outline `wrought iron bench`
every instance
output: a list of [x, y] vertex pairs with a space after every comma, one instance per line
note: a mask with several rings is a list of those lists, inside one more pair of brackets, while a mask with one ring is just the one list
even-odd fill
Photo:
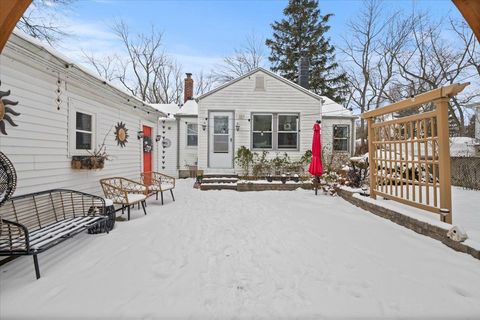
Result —
[[72, 190], [56, 189], [14, 197], [6, 201], [0, 208], [0, 256], [10, 256], [33, 255], [36, 277], [40, 279], [40, 273], [37, 255], [42, 252], [51, 248], [65, 240], [88, 229], [100, 229], [108, 233], [109, 229], [108, 221], [112, 213], [106, 206], [105, 199], [100, 197]]
[[154, 193], [156, 194], [156, 198], [158, 201], [158, 193], [162, 194], [161, 195], [161, 200], [162, 206], [164, 202], [163, 199], [163, 192], [170, 191], [173, 201], [175, 201], [173, 190], [175, 187], [175, 178], [161, 173], [151, 171], [153, 172], [147, 172], [141, 173], [141, 180], [147, 187], [149, 192], [153, 194]]
[[136, 204], [141, 204], [145, 215], [146, 215], [145, 202], [146, 198], [150, 195], [147, 186], [138, 182], [122, 177], [112, 177], [99, 180], [104, 192], [105, 197], [113, 202], [114, 204], [121, 205], [122, 214], [127, 207], [128, 219], [130, 221], [130, 207]]

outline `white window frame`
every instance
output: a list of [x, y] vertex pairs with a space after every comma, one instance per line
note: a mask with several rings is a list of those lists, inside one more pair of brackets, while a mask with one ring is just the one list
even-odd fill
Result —
[[[198, 137], [199, 133], [198, 131], [199, 127], [198, 123], [192, 122], [186, 122], [186, 147], [189, 148], [197, 148], [198, 146]], [[190, 125], [194, 125], [197, 126], [197, 134], [196, 132], [197, 140], [197, 144], [195, 145], [190, 145], [189, 142], [188, 137], [191, 136], [196, 136], [192, 134], [189, 134], [189, 127]]]
[[[287, 151], [298, 151], [299, 149], [299, 136], [300, 132], [299, 128], [300, 122], [300, 114], [296, 113], [278, 113], [277, 115], [276, 113], [277, 124], [276, 129], [277, 127], [276, 136], [276, 150]], [[278, 145], [279, 138], [278, 138], [280, 133], [296, 133], [297, 137], [296, 142], [296, 147], [294, 148], [280, 148]], [[296, 131], [280, 131], [279, 128], [280, 121], [279, 120], [280, 116], [297, 116]]]
[[[274, 121], [274, 114], [272, 113], [252, 113], [251, 116], [251, 142], [252, 150], [275, 150], [274, 131], [275, 126]], [[271, 143], [271, 148], [255, 148], [253, 144], [253, 139], [254, 133], [261, 133], [259, 134], [264, 133], [271, 133], [272, 140]], [[257, 116], [270, 116], [271, 118], [271, 131], [263, 131], [254, 130], [254, 117]]]
[[[332, 148], [333, 152], [350, 152], [350, 138], [351, 132], [350, 125], [348, 124], [334, 124], [332, 128]], [[347, 136], [344, 138], [336, 138], [335, 135], [335, 127], [343, 127], [347, 128]], [[347, 142], [347, 150], [336, 150], [335, 147], [335, 140], [346, 140]]]
[[[97, 114], [93, 112], [88, 111], [82, 108], [74, 107], [70, 105], [69, 114], [69, 156], [80, 155], [90, 155], [89, 151], [92, 152], [97, 145], [97, 134], [98, 130], [97, 125]], [[77, 130], [76, 125], [76, 116], [77, 112], [89, 115], [92, 117], [92, 131], [90, 132], [81, 130]], [[92, 142], [91, 149], [87, 150], [88, 149], [76, 149], [76, 135], [77, 131], [82, 132], [91, 133], [92, 137]]]

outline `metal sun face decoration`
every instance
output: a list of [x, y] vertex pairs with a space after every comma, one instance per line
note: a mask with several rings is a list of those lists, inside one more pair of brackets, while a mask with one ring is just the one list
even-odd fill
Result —
[[[16, 102], [3, 98], [10, 95], [10, 90], [6, 91], [1, 91], [0, 89], [0, 133], [7, 135], [5, 124], [7, 121], [10, 125], [14, 126], [18, 126], [18, 125], [14, 123], [10, 115], [17, 116], [21, 114], [16, 112], [9, 106], [14, 106], [18, 104], [18, 102]], [[1, 81], [0, 84], [1, 86]]]
[[123, 148], [126, 144], [129, 141], [127, 140], [129, 136], [127, 132], [128, 132], [128, 129], [126, 129], [126, 125], [122, 122], [119, 122], [115, 127], [115, 140], [117, 141], [117, 145], [118, 145]]

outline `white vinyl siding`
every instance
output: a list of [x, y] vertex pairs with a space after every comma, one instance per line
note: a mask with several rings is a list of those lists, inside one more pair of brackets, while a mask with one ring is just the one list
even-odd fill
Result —
[[[234, 151], [243, 146], [252, 149], [252, 114], [294, 114], [299, 116], [298, 127], [298, 145], [296, 149], [282, 149], [277, 152], [287, 152], [291, 160], [298, 160], [307, 150], [311, 149], [313, 126], [316, 120], [321, 120], [320, 112], [321, 102], [308, 94], [260, 70], [259, 71], [205, 97], [199, 101], [199, 115], [200, 123], [208, 117], [208, 112], [231, 110], [235, 112], [235, 121], [239, 126], [239, 131], [235, 130], [234, 143]], [[199, 143], [198, 150], [199, 168], [208, 170], [208, 131], [199, 130]], [[264, 77], [265, 90], [255, 90], [257, 76]], [[277, 150], [268, 150], [270, 157], [275, 157]], [[277, 130], [274, 118], [273, 123], [273, 131]], [[271, 139], [276, 141], [276, 136]], [[234, 170], [240, 171], [238, 167]], [[260, 151], [265, 149], [257, 149]]]
[[178, 126], [179, 134], [178, 132], [179, 153], [178, 168], [182, 170], [186, 169], [190, 166], [197, 165], [198, 157], [198, 146], [187, 146], [187, 129], [190, 124], [194, 124], [197, 125], [197, 145], [198, 143], [198, 134], [202, 131], [201, 126], [198, 126], [198, 121], [197, 117], [188, 117], [184, 116], [178, 118], [179, 128]]
[[[140, 111], [138, 107], [141, 103], [132, 98], [128, 102], [126, 96], [117, 92], [100, 81], [81, 72], [74, 68], [66, 69], [62, 61], [43, 51], [38, 56], [39, 48], [13, 34], [0, 57], [0, 68], [2, 75], [1, 90], [12, 90], [9, 99], [20, 102], [13, 109], [21, 114], [14, 119], [17, 127], [7, 126], [8, 136], [0, 135], [0, 149], [13, 161], [18, 177], [18, 185], [15, 195], [57, 188], [66, 188], [102, 195], [99, 179], [111, 176], [121, 176], [138, 180], [142, 165], [141, 140], [137, 139], [136, 132], [140, 130], [142, 122], [151, 124], [153, 131], [152, 135], [156, 136], [157, 114]], [[93, 145], [105, 139], [106, 150], [112, 161], [105, 161], [105, 168], [100, 170], [75, 170], [71, 168], [71, 156], [84, 154], [85, 150], [72, 151], [76, 148], [70, 137], [75, 137], [75, 110], [95, 115], [93, 130], [97, 140]], [[123, 149], [115, 142], [114, 127], [120, 121], [124, 122], [129, 133], [128, 142]], [[57, 104], [57, 82], [60, 78], [60, 93], [61, 103]], [[156, 154], [153, 158], [154, 171], [158, 169]], [[155, 145], [154, 150], [160, 149]]]

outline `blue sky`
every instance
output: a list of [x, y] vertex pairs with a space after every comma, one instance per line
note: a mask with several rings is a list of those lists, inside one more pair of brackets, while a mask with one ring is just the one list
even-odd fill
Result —
[[[118, 51], [118, 43], [109, 28], [117, 18], [125, 20], [133, 31], [148, 32], [152, 24], [164, 33], [164, 43], [166, 50], [182, 64], [185, 71], [197, 72], [202, 69], [208, 71], [236, 48], [241, 47], [247, 34], [254, 33], [260, 37], [269, 37], [271, 33], [270, 23], [283, 17], [282, 12], [288, 1], [272, 0], [190, 1], [173, 1], [153, 0], [149, 1], [117, 0], [78, 0], [66, 15], [66, 24], [72, 36], [62, 44], [60, 51], [78, 59], [81, 49], [98, 54], [108, 54]], [[331, 13], [335, 15], [330, 21], [331, 29], [329, 35], [334, 43], [340, 44], [347, 31], [345, 25], [350, 19], [354, 19], [356, 14], [362, 8], [362, 0], [319, 0], [322, 14]], [[384, 1], [385, 11], [401, 8], [405, 10], [426, 10], [436, 17], [447, 15], [460, 16], [453, 3], [449, 0], [414, 1], [408, 0]], [[266, 47], [264, 53], [269, 54]]]

